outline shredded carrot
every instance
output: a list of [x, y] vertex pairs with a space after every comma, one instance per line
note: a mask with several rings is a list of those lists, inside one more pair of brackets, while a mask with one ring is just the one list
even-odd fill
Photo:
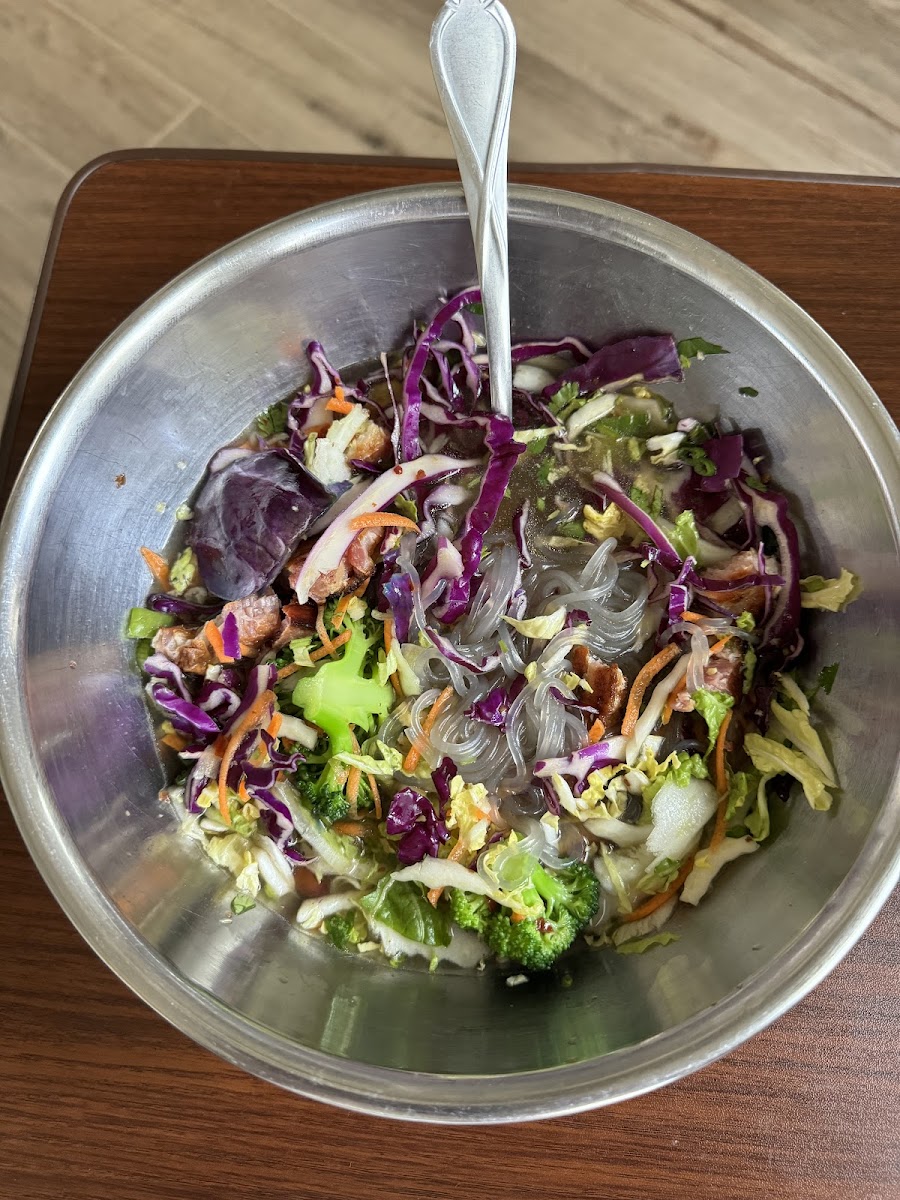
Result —
[[353, 403], [343, 398], [344, 396], [338, 397], [337, 392], [342, 389], [336, 389], [336, 393], [334, 397], [327, 402], [325, 406], [326, 410], [343, 415], [349, 414], [355, 408]]
[[728, 784], [724, 761], [726, 736], [729, 728], [732, 716], [732, 711], [730, 708], [725, 714], [718, 732], [715, 747], [715, 778], [717, 790], [720, 796], [725, 795], [728, 789]]
[[692, 869], [695, 856], [691, 855], [684, 864], [673, 882], [668, 889], [652, 897], [628, 914], [624, 915], [619, 918], [622, 923], [630, 923], [641, 919], [649, 915], [661, 907], [678, 892]]
[[280, 668], [277, 673], [277, 679], [281, 680], [290, 676], [300, 669], [300, 665], [296, 663]]
[[600, 741], [603, 737], [605, 733], [605, 723], [598, 717], [593, 723], [588, 733], [588, 740], [589, 744], [594, 744]]
[[729, 635], [721, 638], [709, 648], [709, 652], [710, 656], [720, 653], [731, 639]]
[[267, 690], [262, 693], [246, 712], [230, 735], [224, 749], [218, 775], [218, 801], [220, 814], [227, 825], [232, 824], [228, 808], [227, 776], [235, 754], [245, 734], [251, 729], [259, 725], [267, 708], [275, 701], [274, 693]]
[[361, 514], [351, 519], [348, 523], [348, 528], [352, 530], [361, 530], [371, 528], [386, 527], [402, 529], [419, 534], [421, 531], [419, 526], [409, 518], [398, 514], [379, 512]]
[[216, 657], [220, 663], [230, 663], [235, 660], [226, 654], [222, 634], [213, 621], [207, 621], [203, 628], [203, 632], [209, 642]]
[[164, 590], [168, 591], [171, 585], [168, 563], [162, 556], [146, 547], [141, 547], [140, 552], [153, 577]]
[[334, 652], [334, 645], [326, 629], [324, 622], [324, 606], [319, 604], [315, 624], [316, 631], [326, 652], [333, 656]]
[[681, 615], [680, 619], [689, 622], [696, 622], [701, 621], [705, 618], [703, 616], [692, 611], [686, 610]]
[[[447, 856], [447, 861], [462, 862], [468, 857], [468, 851], [464, 842], [459, 838]], [[430, 889], [427, 893], [427, 898], [430, 904], [435, 907], [440, 899], [444, 890], [441, 886]]]
[[650, 682], [674, 657], [678, 656], [680, 652], [677, 646], [670, 644], [650, 659], [639, 672], [632, 686], [621, 728], [622, 734], [627, 737], [631, 736], [637, 723], [641, 702]]
[[349, 592], [341, 597], [337, 603], [332, 620], [332, 630], [338, 630], [342, 625], [352, 596]]
[[732, 715], [732, 710], [728, 710], [725, 715], [716, 740], [714, 766], [716, 788], [720, 798], [717, 809], [715, 822], [708, 849], [715, 849], [724, 839], [726, 835], [726, 816], [728, 795], [728, 782], [724, 758], [726, 743], [725, 739]]
[[380, 793], [377, 784], [376, 780], [373, 774], [367, 773], [366, 778], [372, 794], [376, 818], [380, 820], [382, 816], [382, 809]]
[[241, 778], [239, 782], [238, 793], [239, 797], [243, 803], [250, 803], [251, 798], [247, 789], [245, 779]]
[[335, 650], [343, 646], [351, 638], [351, 630], [346, 630], [334, 639], [330, 639], [328, 646], [324, 645], [309, 655], [310, 661], [316, 661], [330, 654], [333, 654]]
[[343, 819], [333, 823], [332, 827], [334, 831], [345, 836], [356, 837], [364, 836], [365, 832], [365, 827], [360, 821], [351, 819]]
[[420, 760], [424, 748], [427, 744], [431, 730], [441, 712], [451, 699], [454, 694], [454, 689], [449, 685], [439, 694], [431, 708], [423, 724], [421, 737], [412, 745], [403, 762], [402, 769], [406, 774], [414, 771]]
[[[389, 655], [392, 647], [394, 630], [392, 618], [387, 618], [384, 623], [384, 638], [386, 655]], [[390, 674], [390, 681], [397, 698], [401, 699], [403, 695], [397, 672]]]
[[514, 911], [513, 911], [510, 916], [511, 923], [516, 924], [520, 923], [526, 919], [524, 914]]
[[182, 735], [176, 732], [172, 732], [161, 738], [161, 742], [174, 750], [179, 752], [184, 749], [189, 745], [189, 740]]
[[277, 738], [282, 724], [282, 715], [278, 712], [274, 712], [266, 731], [272, 738]]
[[369, 584], [369, 580], [367, 577], [359, 587], [352, 591], [344, 594], [337, 603], [332, 621], [332, 629], [337, 630], [343, 623], [349, 604], [352, 599], [360, 597], [365, 591]]
[[353, 766], [349, 769], [346, 795], [351, 807], [351, 811], [355, 817], [357, 811], [358, 797], [360, 784], [362, 776], [361, 767]]

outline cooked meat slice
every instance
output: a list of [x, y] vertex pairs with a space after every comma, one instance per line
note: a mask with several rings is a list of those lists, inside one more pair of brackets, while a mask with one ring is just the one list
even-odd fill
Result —
[[293, 640], [312, 635], [315, 629], [316, 608], [311, 605], [302, 605], [294, 603], [283, 606], [283, 615], [281, 627], [272, 648], [276, 652]]
[[383, 535], [382, 528], [369, 528], [361, 531], [351, 542], [338, 567], [331, 571], [321, 574], [312, 585], [309, 592], [310, 599], [317, 603], [324, 603], [329, 597], [357, 589], [374, 572], [376, 564], [375, 552], [380, 547]]
[[207, 639], [199, 631], [182, 626], [171, 626], [159, 629], [152, 642], [153, 649], [162, 654], [182, 670], [187, 673], [202, 675], [216, 660]]
[[[758, 586], [725, 591], [711, 591], [702, 593], [719, 606], [736, 615], [749, 610], [756, 618], [762, 614], [765, 604], [765, 588]], [[759, 569], [756, 551], [747, 550], [739, 553], [719, 567], [712, 567], [703, 572], [705, 578], [732, 581], [758, 574]]]
[[387, 431], [369, 418], [350, 442], [346, 454], [347, 462], [355, 460], [373, 464], [377, 464], [383, 461], [391, 454], [391, 439]]
[[[704, 672], [704, 688], [708, 690], [729, 693], [736, 701], [740, 698], [742, 687], [742, 672], [743, 656], [741, 648], [736, 639], [732, 639], [721, 652], [711, 657]], [[694, 710], [694, 705], [685, 682], [679, 690], [673, 702], [673, 707], [676, 711], [689, 712]]]
[[627, 681], [621, 669], [615, 664], [607, 664], [590, 656], [585, 646], [580, 646], [573, 650], [571, 658], [573, 670], [587, 682], [592, 691], [580, 697], [595, 709], [604, 726], [609, 729], [617, 719], [626, 700], [628, 689]]
[[275, 636], [281, 626], [281, 603], [271, 588], [267, 588], [263, 593], [227, 603], [222, 610], [223, 618], [231, 612], [235, 617], [238, 627], [238, 634], [244, 656], [255, 656], [265, 643]]

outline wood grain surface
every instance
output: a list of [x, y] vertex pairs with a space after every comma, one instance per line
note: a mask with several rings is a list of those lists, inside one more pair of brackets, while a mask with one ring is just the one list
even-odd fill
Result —
[[[728, 1058], [664, 1090], [616, 1107], [548, 1123], [489, 1128], [418, 1127], [345, 1113], [293, 1097], [242, 1073], [189, 1042], [129, 993], [80, 940], [36, 874], [4, 805], [0, 814], [4, 896], [0, 917], [0, 1194], [3, 1200], [155, 1200], [234, 1197], [447, 1200], [463, 1199], [713, 1200], [896, 1200], [900, 1195], [900, 896], [895, 896], [850, 956], [801, 1004]], [[453, 176], [442, 164], [205, 157], [127, 159], [100, 163], [66, 194], [3, 444], [16, 465], [51, 402], [94, 348], [132, 309], [169, 278], [214, 248], [255, 226], [313, 203], [370, 188]], [[857, 183], [535, 168], [515, 171], [515, 177], [602, 195], [675, 221], [738, 255], [802, 303], [855, 359], [895, 416], [900, 418], [900, 388], [895, 363], [900, 297], [900, 188]]]
[[[0, 410], [5, 401], [55, 200], [69, 174], [95, 155], [123, 147], [152, 146], [445, 156], [452, 152], [431, 75], [427, 35], [440, 0], [97, 0], [1, 0], [0, 5]], [[895, 174], [900, 170], [900, 86], [897, 68], [900, 11], [894, 0], [536, 0], [506, 0], [517, 29], [519, 56], [509, 147], [514, 158], [556, 161], [642, 161], [767, 169]]]

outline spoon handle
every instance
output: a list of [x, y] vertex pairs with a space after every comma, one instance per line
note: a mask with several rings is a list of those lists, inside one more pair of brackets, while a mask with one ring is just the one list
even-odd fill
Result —
[[434, 76], [456, 154], [471, 224], [483, 302], [493, 411], [510, 418], [512, 414], [512, 384], [507, 217], [507, 148], [516, 52], [515, 32], [509, 15], [499, 0], [447, 0], [432, 26], [430, 49]]

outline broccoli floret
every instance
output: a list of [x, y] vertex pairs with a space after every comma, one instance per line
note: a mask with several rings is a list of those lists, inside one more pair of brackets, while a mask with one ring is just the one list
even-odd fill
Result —
[[538, 865], [532, 876], [532, 884], [544, 902], [548, 918], [555, 920], [563, 910], [573, 918], [579, 931], [591, 920], [597, 911], [599, 903], [599, 881], [589, 866], [578, 863], [552, 873]]
[[364, 921], [356, 911], [346, 911], [332, 914], [324, 920], [323, 927], [326, 935], [329, 939], [338, 949], [346, 950], [356, 945], [364, 939], [367, 933], [367, 928]]
[[307, 720], [320, 727], [329, 737], [331, 756], [341, 753], [353, 753], [354, 738], [351, 725], [368, 733], [372, 730], [375, 717], [385, 718], [394, 700], [393, 690], [388, 683], [383, 684], [366, 673], [367, 652], [376, 639], [367, 637], [359, 621], [345, 621], [351, 635], [340, 658], [319, 663], [313, 673], [300, 680], [294, 688], [292, 702], [304, 715]]
[[498, 956], [510, 958], [533, 970], [547, 969], [571, 944], [596, 913], [599, 903], [599, 882], [591, 869], [583, 864], [575, 864], [556, 872], [551, 872], [536, 864], [529, 885], [521, 894], [522, 901], [532, 910], [539, 903], [544, 912], [515, 922], [507, 910], [498, 911], [487, 919], [484, 934], [490, 947]]
[[558, 919], [552, 921], [544, 917], [513, 922], [507, 909], [493, 915], [487, 925], [486, 936], [489, 947], [500, 957], [509, 958], [532, 970], [545, 970], [551, 967], [555, 961], [573, 942], [580, 928], [569, 912], [562, 910]]
[[315, 816], [325, 824], [329, 824], [347, 817], [350, 811], [350, 806], [343, 789], [336, 782], [331, 767], [313, 763], [302, 763], [293, 775], [293, 783], [304, 802]]
[[469, 893], [453, 887], [448, 893], [452, 918], [461, 929], [471, 930], [480, 935], [485, 935], [487, 924], [491, 916], [491, 906], [486, 896]]

